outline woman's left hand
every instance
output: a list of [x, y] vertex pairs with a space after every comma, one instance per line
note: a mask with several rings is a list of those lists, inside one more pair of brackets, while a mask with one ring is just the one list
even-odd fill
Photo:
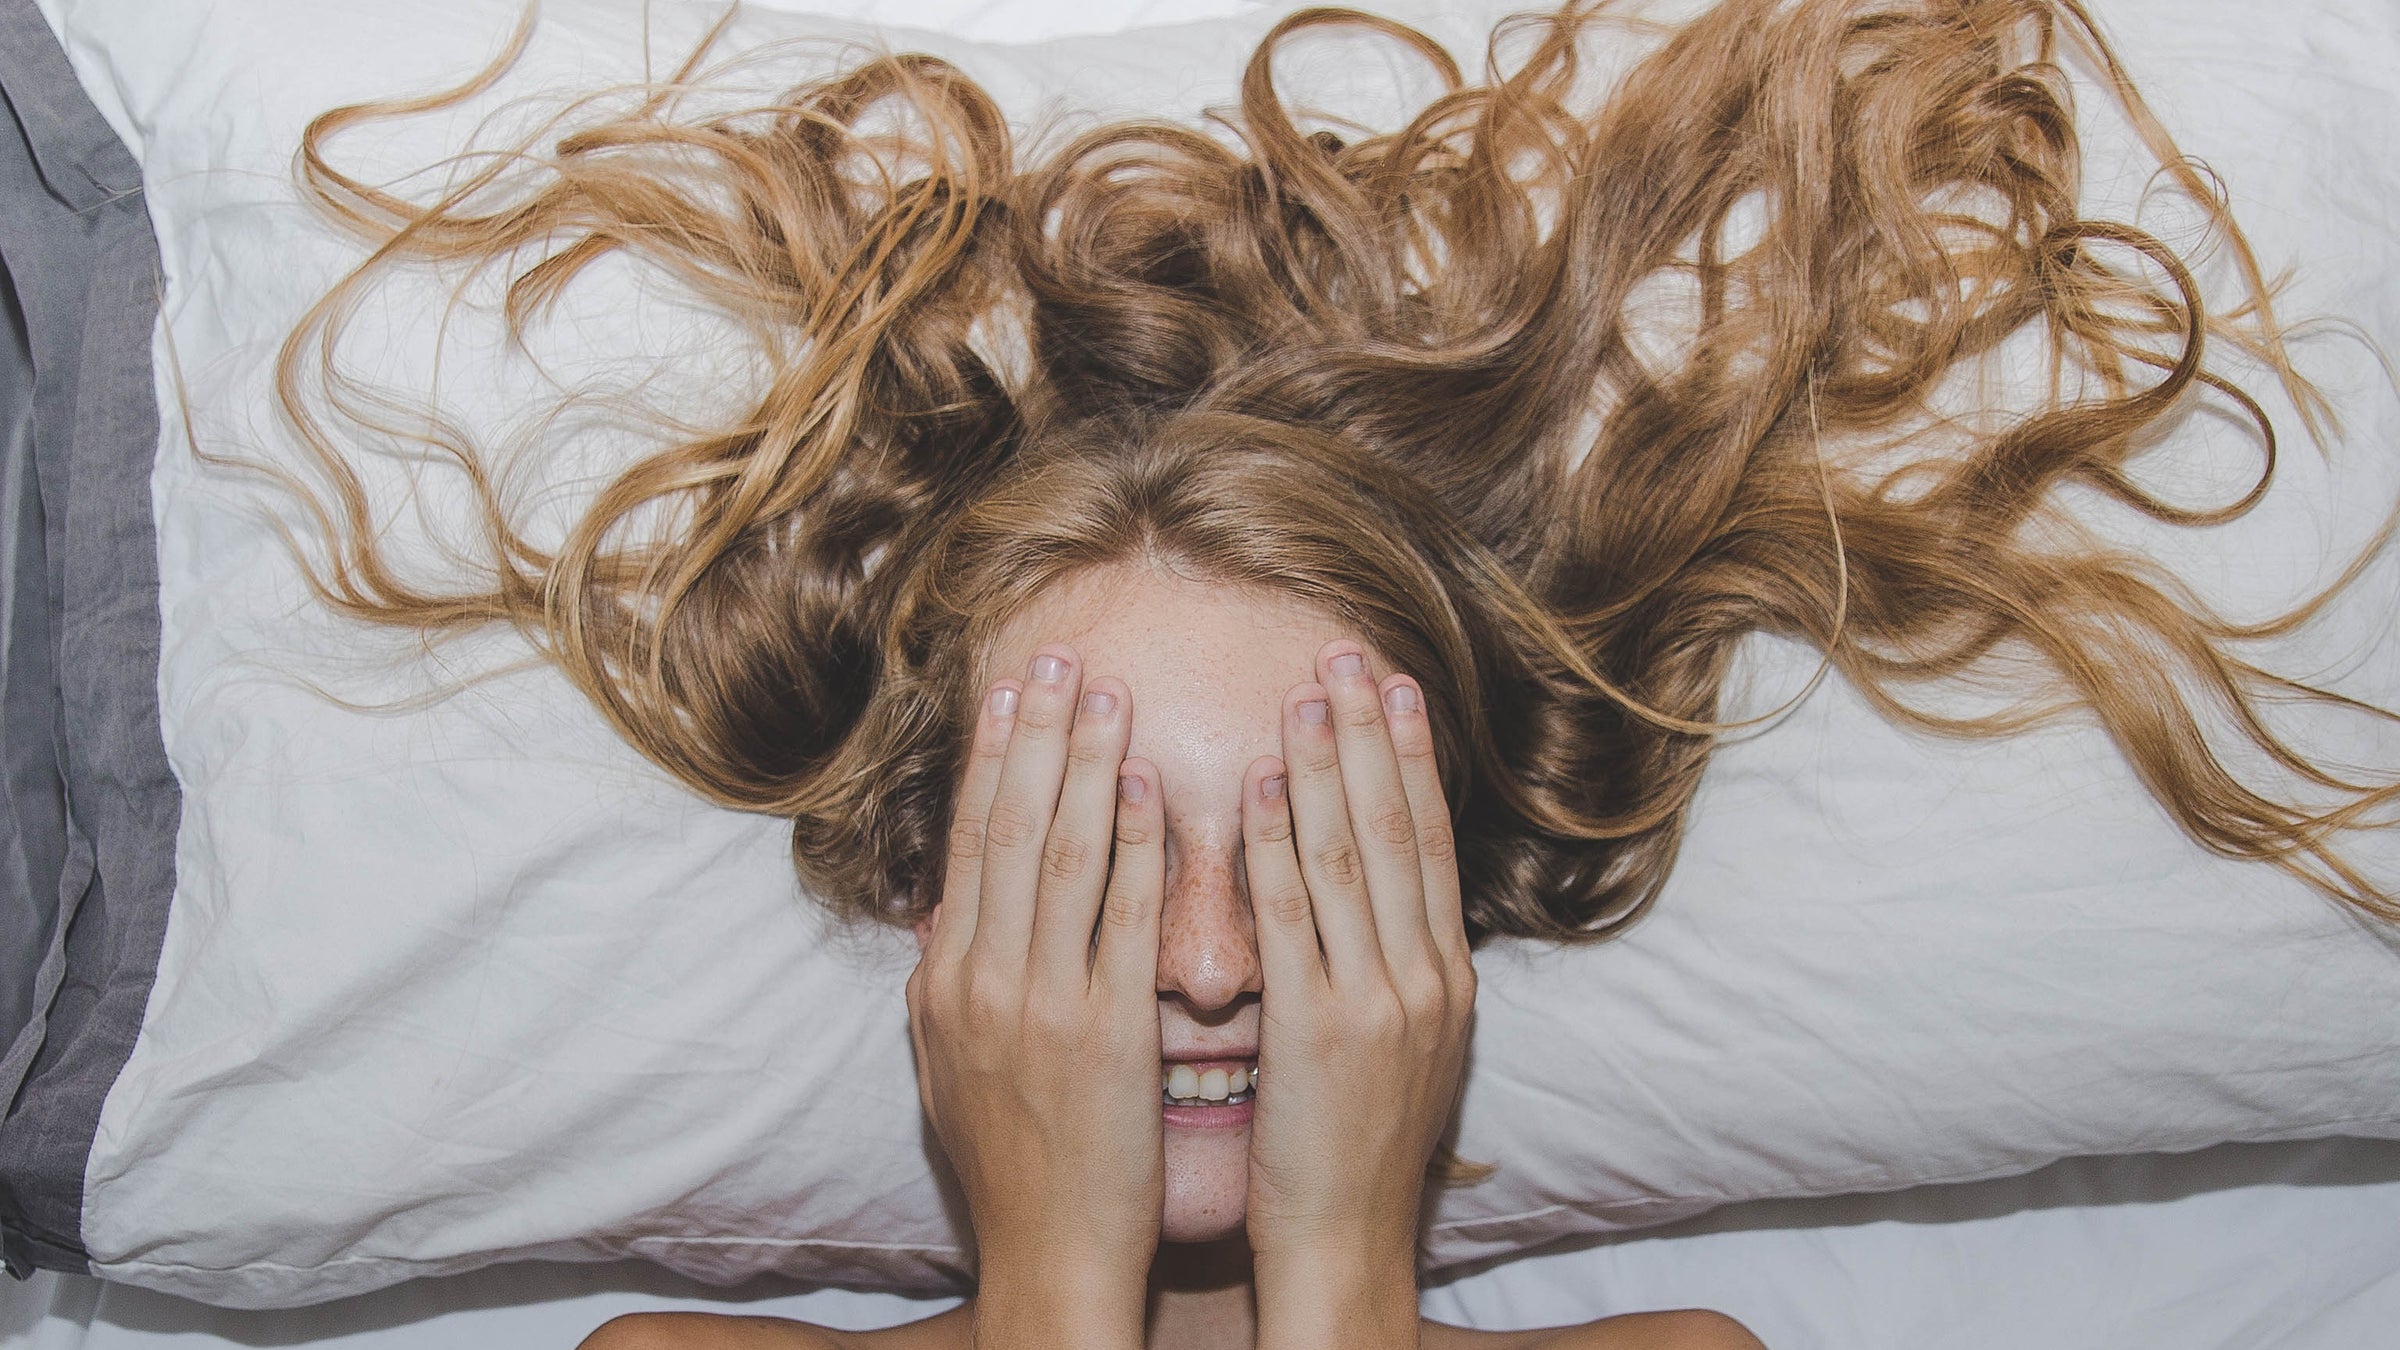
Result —
[[1455, 1107], [1475, 995], [1449, 818], [1420, 687], [1405, 675], [1373, 681], [1357, 643], [1336, 642], [1318, 655], [1320, 683], [1296, 686], [1283, 702], [1283, 761], [1262, 757], [1244, 783], [1245, 852], [1263, 976], [1259, 1079], [1253, 1120], [1247, 1224], [1255, 1254], [1261, 1346], [1414, 1345], [1417, 1329], [1415, 1250], [1427, 1168]]

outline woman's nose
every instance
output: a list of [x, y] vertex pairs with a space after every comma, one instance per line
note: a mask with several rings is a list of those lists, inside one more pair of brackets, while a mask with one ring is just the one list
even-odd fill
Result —
[[1161, 919], [1161, 943], [1157, 968], [1157, 991], [1179, 996], [1197, 1016], [1231, 1009], [1246, 994], [1258, 994], [1261, 986], [1255, 931], [1247, 901], [1237, 885], [1233, 859], [1211, 856], [1182, 860], [1183, 865], [1170, 867]]

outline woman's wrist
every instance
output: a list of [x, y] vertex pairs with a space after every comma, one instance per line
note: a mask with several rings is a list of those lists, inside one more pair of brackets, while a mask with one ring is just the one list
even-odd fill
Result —
[[971, 1320], [972, 1345], [981, 1350], [1140, 1350], [1144, 1342], [1148, 1261], [1128, 1275], [1121, 1262], [1103, 1263], [1060, 1254], [982, 1264]]
[[1417, 1346], [1420, 1320], [1413, 1245], [1388, 1245], [1374, 1250], [1345, 1251], [1320, 1247], [1258, 1250], [1255, 1261], [1258, 1350], [1400, 1350]]

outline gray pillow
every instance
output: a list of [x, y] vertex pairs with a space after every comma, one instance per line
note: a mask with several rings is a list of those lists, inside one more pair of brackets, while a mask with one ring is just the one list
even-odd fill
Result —
[[160, 627], [150, 476], [159, 435], [150, 350], [161, 282], [138, 166], [85, 95], [33, 0], [0, 0], [0, 1046], [0, 1244], [9, 1272], [86, 1268], [80, 1230], [84, 1169], [103, 1099], [129, 1053], [148, 997], [172, 894], [181, 797], [160, 737], [157, 692]]

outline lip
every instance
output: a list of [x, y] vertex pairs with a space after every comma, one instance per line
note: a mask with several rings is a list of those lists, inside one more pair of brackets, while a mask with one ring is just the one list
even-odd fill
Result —
[[1204, 1072], [1211, 1068], [1222, 1069], [1230, 1075], [1238, 1069], [1245, 1071], [1257, 1061], [1255, 1055], [1214, 1053], [1205, 1055], [1194, 1055], [1186, 1057], [1162, 1056], [1162, 1065], [1191, 1067], [1195, 1072]]
[[1208, 1106], [1183, 1106], [1162, 1104], [1163, 1122], [1167, 1127], [1178, 1129], [1211, 1130], [1246, 1128], [1251, 1122], [1255, 1102], [1253, 1098], [1236, 1104]]

